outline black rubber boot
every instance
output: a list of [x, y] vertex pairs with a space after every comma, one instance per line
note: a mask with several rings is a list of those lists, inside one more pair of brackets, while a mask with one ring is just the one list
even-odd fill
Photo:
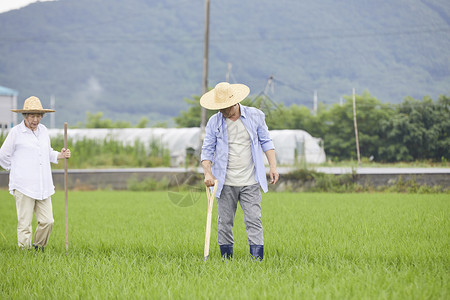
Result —
[[44, 251], [44, 247], [42, 247], [38, 246], [34, 244], [31, 246], [33, 246], [36, 252], [38, 252], [40, 249], [43, 253]]
[[265, 245], [250, 245], [250, 254], [251, 254], [253, 259], [257, 261], [261, 261], [263, 260], [264, 246]]
[[230, 245], [220, 245], [221, 256], [227, 259], [232, 259], [233, 255], [233, 244], [228, 244]]

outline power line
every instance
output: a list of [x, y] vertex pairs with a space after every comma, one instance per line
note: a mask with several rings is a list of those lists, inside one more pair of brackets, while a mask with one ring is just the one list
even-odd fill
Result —
[[[368, 38], [378, 36], [384, 37], [391, 36], [406, 36], [433, 33], [450, 32], [450, 27], [434, 28], [425, 28], [414, 30], [393, 31], [381, 32], [359, 32], [344, 34], [326, 34], [320, 35], [313, 33], [301, 36], [275, 37], [268, 38], [266, 37], [250, 38], [246, 37], [236, 38], [226, 38], [215, 36], [210, 39], [211, 42], [238, 42], [242, 43], [267, 42], [291, 42], [305, 40], [317, 40], [340, 39], [351, 39]], [[167, 37], [163, 37], [155, 39], [149, 38], [117, 38], [101, 39], [97, 38], [91, 39], [81, 38], [68, 40], [64, 38], [62, 39], [49, 39], [42, 36], [36, 36], [25, 38], [16, 38], [0, 37], [0, 41], [11, 43], [61, 43], [65, 44], [76, 43], [90, 43], [101, 44], [124, 43], [153, 43], [157, 44], [172, 43], [202, 43], [203, 39], [199, 36], [198, 38], [184, 39], [177, 38], [171, 39], [167, 39]], [[81, 26], [55, 33], [56, 35], [65, 34], [79, 30], [89, 28], [85, 26]], [[119, 19], [124, 20], [138, 16], [142, 16], [145, 14], [134, 14]], [[107, 24], [114, 22], [117, 23], [117, 19], [96, 23], [96, 25]], [[337, 30], [331, 31], [329, 32], [340, 33]]]
[[273, 79], [274, 81], [275, 82], [281, 85], [289, 88], [298, 92], [303, 93], [307, 93], [309, 94], [313, 93], [313, 90], [311, 90], [304, 88], [300, 86], [294, 86], [285, 82], [281, 81], [277, 79]]
[[[267, 83], [265, 88], [255, 96], [253, 98], [250, 103], [255, 103], [258, 98], [263, 97], [262, 102], [270, 102], [276, 110], [280, 110], [280, 104], [272, 99], [267, 93], [268, 87], [273, 85], [274, 81], [275, 82], [302, 93], [305, 92], [309, 94], [313, 92], [312, 90], [308, 90], [301, 87], [297, 88], [291, 85], [281, 81], [277, 79], [276, 80], [274, 76], [270, 76]], [[385, 110], [390, 110], [411, 107], [419, 107], [423, 105], [423, 102], [417, 103], [407, 103], [403, 102], [399, 103], [371, 103], [363, 102], [364, 100], [358, 100], [358, 107], [369, 108], [375, 108]], [[334, 102], [328, 103], [322, 101], [321, 103], [330, 106], [338, 104]], [[442, 107], [442, 105], [436, 102], [435, 104], [433, 101], [432, 105], [438, 107]], [[377, 98], [371, 95], [371, 98], [375, 99], [379, 101]], [[418, 99], [410, 98], [417, 101], [422, 101]], [[359, 98], [363, 95], [358, 95]], [[351, 96], [345, 95], [343, 95], [349, 97]], [[270, 107], [266, 105], [268, 108]]]

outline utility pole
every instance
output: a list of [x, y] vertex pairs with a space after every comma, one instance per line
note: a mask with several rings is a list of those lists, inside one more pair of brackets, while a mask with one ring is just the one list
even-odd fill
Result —
[[[271, 87], [273, 79], [275, 78], [273, 77], [275, 76], [271, 75], [268, 80], [266, 86], [264, 90], [264, 95], [268, 95], [269, 89]], [[273, 86], [272, 87], [273, 89]]]
[[227, 64], [226, 82], [230, 83], [229, 82], [229, 79], [231, 71], [232, 65], [229, 61]]
[[313, 108], [313, 115], [315, 116], [317, 114], [318, 104], [317, 90], [314, 90]]
[[[209, 40], [209, 21], [210, 1], [206, 0], [205, 16], [205, 20], [204, 43], [204, 48], [203, 71], [203, 77], [202, 81], [203, 87], [203, 94], [208, 91], [208, 74]], [[201, 141], [203, 141], [205, 133], [205, 129], [207, 120], [207, 114], [206, 109], [202, 107], [201, 110]]]
[[358, 162], [358, 166], [361, 166], [360, 151], [359, 146], [358, 131], [357, 127], [356, 110], [356, 105], [355, 92], [355, 88], [353, 88], [353, 110], [354, 126], [356, 143], [357, 157]]
[[[50, 128], [53, 129], [55, 128], [55, 113], [51, 114], [50, 115]], [[55, 99], [54, 95], [51, 95], [50, 100], [50, 108], [54, 110], [55, 110]]]
[[275, 76], [271, 75], [268, 80], [264, 89], [264, 92], [262, 96], [262, 100], [258, 108], [263, 110], [266, 106], [269, 110], [271, 106], [266, 103], [268, 98], [269, 89], [272, 87], [273, 90], [273, 81], [274, 77]]
[[[13, 126], [17, 125], [17, 113], [15, 113], [11, 111], [11, 123], [9, 124], [10, 128], [15, 127]], [[15, 92], [14, 94], [11, 98], [11, 108], [13, 109], [17, 109], [17, 95]]]

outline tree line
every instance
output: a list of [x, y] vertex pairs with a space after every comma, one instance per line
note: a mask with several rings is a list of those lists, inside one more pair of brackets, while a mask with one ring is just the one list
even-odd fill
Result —
[[[359, 144], [362, 158], [382, 162], [418, 161], [429, 160], [437, 162], [445, 162], [449, 160], [450, 139], [449, 135], [450, 129], [450, 96], [441, 95], [436, 102], [429, 97], [418, 100], [407, 96], [401, 104], [382, 103], [367, 92], [355, 96]], [[356, 160], [356, 150], [355, 133], [353, 121], [353, 104], [351, 96], [344, 96], [344, 103], [331, 105], [319, 104], [316, 112], [312, 112], [307, 106], [277, 104], [265, 95], [261, 95], [253, 99], [247, 98], [241, 104], [260, 108], [266, 115], [266, 121], [270, 130], [285, 129], [298, 129], [305, 130], [313, 136], [322, 138], [324, 143], [324, 149], [328, 158], [334, 161]], [[131, 158], [124, 159], [125, 153], [134, 152], [122, 145], [105, 145], [111, 155], [106, 162], [101, 159], [92, 165], [157, 166], [169, 164], [167, 150], [151, 151], [151, 157], [144, 162], [142, 157], [149, 156], [142, 149], [141, 145], [134, 145], [137, 153]], [[189, 106], [187, 110], [180, 113], [174, 120], [178, 127], [198, 127], [201, 122], [201, 108], [199, 104], [199, 96], [194, 96], [193, 99], [185, 99]], [[79, 123], [74, 127], [83, 128], [125, 128], [132, 127], [129, 122], [104, 119], [102, 113], [93, 114], [88, 112], [86, 123]], [[103, 142], [94, 145], [85, 140], [85, 147], [77, 146], [88, 149], [98, 149]], [[146, 127], [148, 119], [142, 118], [136, 127], [141, 128]], [[0, 146], [6, 137], [6, 133], [0, 132]], [[217, 111], [207, 111], [208, 118]], [[153, 145], [152, 150], [161, 147], [160, 145]], [[167, 127], [165, 123], [156, 127]], [[118, 151], [110, 151], [112, 147]]]
[[[441, 94], [436, 102], [429, 97], [424, 97], [421, 101], [408, 96], [399, 104], [382, 103], [366, 91], [355, 97], [358, 133], [361, 156], [375, 161], [384, 162], [415, 161], [420, 160], [449, 161], [450, 135], [450, 97]], [[265, 112], [267, 124], [270, 130], [281, 129], [303, 129], [312, 135], [323, 139], [325, 151], [328, 158], [337, 161], [356, 159], [356, 142], [353, 117], [353, 101], [352, 96], [344, 96], [344, 103], [331, 105], [319, 104], [316, 112], [312, 113], [310, 109], [305, 106], [276, 104], [263, 94], [253, 99], [245, 99], [241, 104], [257, 107]], [[179, 127], [197, 127], [200, 123], [200, 112], [199, 97], [184, 100], [189, 104], [188, 111], [183, 111], [174, 120]], [[208, 117], [216, 112], [208, 111]]]

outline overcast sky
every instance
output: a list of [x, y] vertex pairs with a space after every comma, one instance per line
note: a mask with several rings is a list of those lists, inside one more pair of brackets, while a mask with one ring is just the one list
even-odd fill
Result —
[[[15, 9], [18, 9], [27, 5], [34, 2], [39, 2], [39, 0], [0, 0], [0, 13]], [[53, 0], [40, 0], [40, 2], [49, 1], [55, 1]]]

